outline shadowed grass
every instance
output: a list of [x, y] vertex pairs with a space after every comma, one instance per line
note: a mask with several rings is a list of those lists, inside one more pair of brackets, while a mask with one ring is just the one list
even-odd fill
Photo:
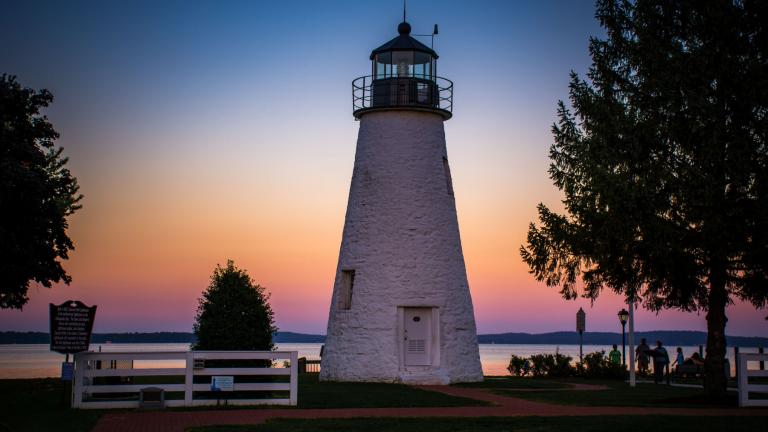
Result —
[[663, 384], [650, 384], [638, 383], [636, 387], [632, 389], [626, 382], [583, 380], [572, 379], [567, 382], [581, 382], [587, 384], [600, 384], [608, 386], [608, 390], [580, 391], [549, 391], [545, 390], [533, 392], [516, 391], [512, 389], [495, 389], [494, 392], [498, 394], [554, 404], [584, 406], [618, 406], [688, 408], [729, 407], [737, 408], [737, 395], [731, 392], [720, 399], [713, 399], [705, 393], [703, 389], [674, 387]]
[[566, 384], [549, 379], [525, 377], [502, 377], [495, 376], [491, 377], [485, 377], [484, 381], [473, 383], [464, 383], [452, 384], [457, 387], [480, 388], [505, 389], [546, 389], [565, 388], [570, 387]]
[[[53, 430], [65, 432], [85, 432], [90, 430], [104, 412], [117, 412], [117, 410], [76, 410], [66, 407], [63, 402], [64, 394], [64, 386], [60, 379], [12, 379], [0, 380], [0, 432], [13, 431], [44, 431]], [[401, 384], [318, 382], [318, 374], [300, 374], [299, 379], [299, 408], [354, 408], [377, 407], [435, 407], [478, 406], [489, 405], [485, 402], [427, 391]], [[145, 384], [168, 382], [168, 378], [138, 377], [135, 382]], [[276, 407], [260, 406], [233, 406], [219, 409], [259, 409]], [[218, 408], [210, 407], [181, 408], [177, 410], [209, 410]]]
[[12, 379], [0, 380], [0, 431], [44, 431], [85, 432], [90, 431], [103, 411], [89, 410], [73, 410], [64, 406], [63, 401], [64, 387], [60, 379]]
[[762, 430], [764, 426], [764, 418], [754, 417], [710, 417], [642, 416], [585, 416], [583, 417], [511, 417], [449, 418], [364, 418], [338, 419], [272, 419], [261, 425], [247, 426], [221, 426], [187, 429], [191, 432], [353, 432], [363, 431], [368, 432], [502, 432], [518, 431], [523, 432], [566, 431], [575, 430], [589, 432], [612, 432], [624, 430], [652, 429], [658, 431], [693, 432], [726, 431], [733, 432]]
[[[453, 396], [442, 393], [429, 391], [402, 384], [376, 383], [320, 382], [317, 373], [299, 374], [298, 393], [298, 408], [317, 408], [321, 409], [342, 408], [377, 408], [400, 407], [447, 407], [470, 406], [490, 406], [487, 402], [473, 399]], [[262, 405], [250, 406], [232, 406], [211, 407], [175, 408], [184, 411], [190, 410], [197, 411], [215, 409], [266, 409], [283, 408], [288, 409], [292, 407]]]
[[319, 382], [317, 374], [301, 374], [299, 378], [299, 408], [361, 408], [384, 407], [444, 407], [467, 406], [488, 406], [487, 402], [428, 391], [401, 384], [373, 383], [323, 382]]

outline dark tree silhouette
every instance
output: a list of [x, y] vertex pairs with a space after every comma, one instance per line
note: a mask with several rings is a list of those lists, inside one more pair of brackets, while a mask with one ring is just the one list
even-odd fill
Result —
[[75, 249], [67, 233], [67, 218], [81, 208], [77, 180], [65, 166], [68, 159], [62, 156], [63, 149], [55, 147], [54, 142], [59, 136], [45, 116], [39, 112], [53, 101], [53, 97], [47, 89], [38, 91], [22, 87], [13, 76], [1, 75], [0, 80], [0, 308], [22, 308], [27, 302], [30, 282], [35, 282], [47, 288], [60, 281], [70, 284], [71, 278], [61, 266], [61, 261], [68, 258], [69, 251]]
[[277, 329], [274, 325], [274, 315], [268, 301], [269, 295], [264, 288], [254, 283], [246, 271], [235, 267], [233, 261], [229, 260], [226, 267], [217, 266], [211, 278], [211, 283], [200, 299], [194, 326], [194, 333], [197, 339], [193, 349], [200, 350], [272, 350], [274, 346], [272, 338]]
[[590, 40], [591, 65], [586, 82], [572, 72], [569, 95], [572, 111], [559, 102], [559, 123], [553, 127], [554, 143], [550, 150], [550, 178], [564, 192], [564, 216], [539, 204], [539, 227], [531, 223], [526, 244], [519, 249], [534, 277], [550, 286], [560, 286], [562, 296], [570, 300], [580, 294], [595, 301], [604, 286], [652, 309], [673, 308], [686, 311], [705, 310], [708, 329], [705, 388], [714, 395], [725, 392], [726, 306], [734, 298], [745, 300], [760, 308], [765, 307], [768, 294], [768, 90], [768, 35], [766, 31], [768, 1], [639, 0], [635, 1], [602, 0], [597, 3], [596, 16], [606, 31], [606, 38]]

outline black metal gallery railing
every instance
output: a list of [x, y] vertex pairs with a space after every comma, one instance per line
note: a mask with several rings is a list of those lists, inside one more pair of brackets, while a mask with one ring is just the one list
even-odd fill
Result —
[[439, 111], [445, 118], [450, 118], [452, 114], [453, 102], [453, 82], [445, 78], [437, 77], [433, 80], [416, 77], [397, 77], [376, 79], [372, 76], [364, 76], [356, 79], [352, 82], [353, 112], [356, 117], [365, 112], [379, 108], [414, 108]]

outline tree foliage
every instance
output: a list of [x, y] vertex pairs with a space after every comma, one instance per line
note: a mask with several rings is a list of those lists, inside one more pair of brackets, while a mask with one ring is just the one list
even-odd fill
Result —
[[39, 112], [53, 101], [53, 95], [47, 90], [38, 91], [22, 87], [13, 76], [1, 75], [0, 80], [0, 308], [22, 308], [27, 302], [30, 282], [35, 282], [47, 288], [58, 282], [71, 283], [71, 278], [62, 267], [61, 260], [67, 259], [74, 246], [67, 234], [68, 217], [81, 208], [78, 182], [66, 167], [68, 159], [62, 156], [63, 148], [53, 145], [59, 135], [45, 116]]
[[531, 224], [521, 255], [536, 278], [550, 286], [559, 286], [564, 298], [572, 299], [579, 295], [595, 300], [604, 286], [653, 310], [673, 308], [685, 311], [706, 310], [708, 326], [706, 387], [713, 393], [724, 392], [725, 308], [733, 297], [750, 302], [756, 307], [764, 307], [768, 298], [768, 150], [766, 139], [768, 120], [768, 35], [766, 31], [768, 3], [760, 1], [686, 0], [600, 0], [595, 15], [605, 30], [605, 38], [592, 38], [589, 45], [592, 62], [585, 81], [572, 72], [569, 95], [571, 110], [561, 100], [550, 153], [550, 178], [564, 194], [565, 215], [539, 204], [539, 226]]
[[193, 349], [200, 350], [272, 350], [274, 346], [272, 339], [277, 329], [274, 325], [274, 315], [269, 302], [269, 296], [266, 289], [254, 283], [246, 271], [235, 267], [233, 261], [229, 260], [226, 267], [217, 266], [212, 275], [210, 284], [200, 299], [194, 326], [194, 333], [197, 339]]
[[585, 354], [582, 362], [577, 364], [577, 374], [584, 377], [594, 379], [617, 379], [624, 380], [627, 376], [627, 369], [625, 365], [612, 363], [606, 355], [604, 351], [598, 351], [591, 353]]

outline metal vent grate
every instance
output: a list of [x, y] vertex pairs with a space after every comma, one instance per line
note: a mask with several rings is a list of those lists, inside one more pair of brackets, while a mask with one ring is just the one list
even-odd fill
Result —
[[409, 339], [408, 342], [408, 352], [411, 353], [424, 353], [425, 351], [425, 340], [423, 339]]

